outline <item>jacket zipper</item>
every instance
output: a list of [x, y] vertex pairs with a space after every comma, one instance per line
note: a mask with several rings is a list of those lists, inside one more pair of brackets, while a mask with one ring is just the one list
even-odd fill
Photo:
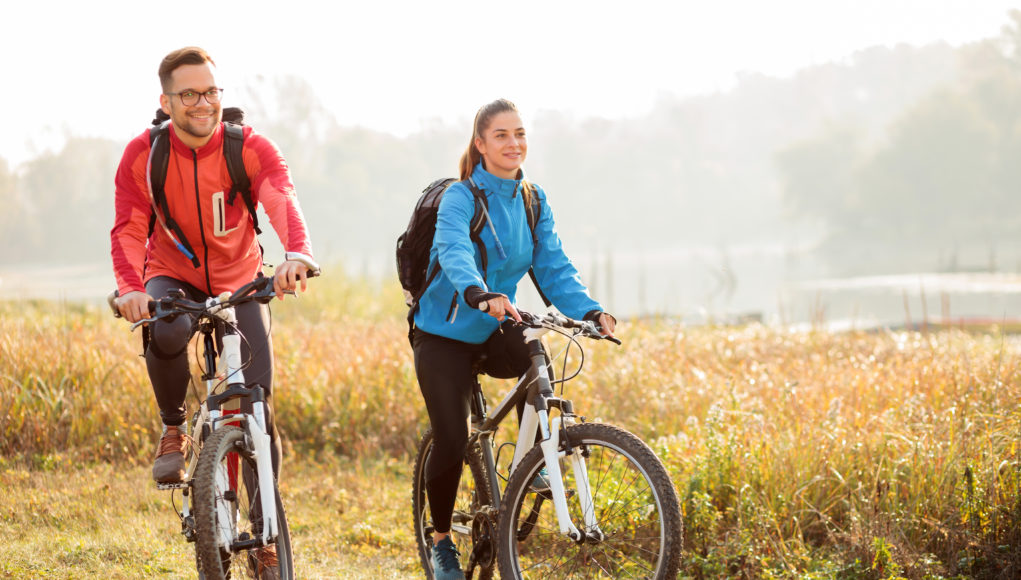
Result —
[[203, 263], [205, 271], [205, 276], [207, 285], [207, 289], [209, 296], [213, 295], [208, 264], [208, 247], [205, 238], [201, 208], [201, 204], [197, 163], [197, 154], [195, 150], [191, 150], [193, 157], [193, 165], [195, 188], [195, 195], [198, 218], [199, 230], [204, 252], [204, 256]]
[[447, 318], [447, 322], [453, 323], [456, 318], [458, 307], [457, 299], [458, 297], [458, 293], [459, 292], [455, 291], [452, 298], [450, 307], [448, 311]]

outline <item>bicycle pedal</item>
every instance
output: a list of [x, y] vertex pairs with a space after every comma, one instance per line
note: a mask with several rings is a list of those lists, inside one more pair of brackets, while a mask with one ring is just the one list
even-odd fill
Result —
[[186, 489], [189, 487], [189, 483], [185, 482], [173, 483], [165, 483], [157, 482], [156, 486], [158, 490], [167, 490]]

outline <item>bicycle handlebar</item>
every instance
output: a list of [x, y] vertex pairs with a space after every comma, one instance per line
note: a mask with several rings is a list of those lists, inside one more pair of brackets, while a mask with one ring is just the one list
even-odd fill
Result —
[[623, 343], [616, 337], [603, 335], [595, 323], [590, 321], [573, 319], [558, 313], [550, 312], [540, 316], [519, 309], [518, 312], [522, 319], [521, 324], [532, 328], [567, 329], [573, 329], [581, 331], [575, 334], [580, 334], [588, 338], [599, 340], [606, 340], [618, 345]]
[[[250, 301], [256, 301], [266, 305], [276, 296], [273, 285], [274, 278], [260, 273], [258, 277], [242, 286], [232, 293], [225, 293], [202, 302], [193, 301], [186, 299], [183, 291], [178, 289], [170, 295], [149, 302], [148, 307], [151, 317], [137, 322], [132, 326], [133, 330], [137, 325], [187, 313], [210, 313], [223, 308], [232, 307]], [[107, 302], [116, 318], [122, 317], [115, 303], [120, 293], [115, 290], [108, 295]], [[307, 273], [307, 278], [318, 277], [321, 271], [315, 268]], [[286, 294], [296, 294], [292, 291], [285, 291]]]

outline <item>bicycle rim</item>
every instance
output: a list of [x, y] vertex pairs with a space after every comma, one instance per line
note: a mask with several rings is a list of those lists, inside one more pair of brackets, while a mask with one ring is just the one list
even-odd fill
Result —
[[[567, 428], [568, 437], [577, 451], [587, 452], [586, 463], [596, 520], [603, 535], [579, 543], [560, 533], [554, 506], [548, 492], [537, 493], [529, 486], [544, 463], [541, 449], [535, 447], [525, 456], [508, 483], [500, 514], [500, 568], [502, 577], [525, 578], [673, 578], [677, 575], [682, 539], [682, 526], [676, 492], [663, 465], [649, 448], [635, 436], [619, 428], [602, 424], [582, 424]], [[560, 458], [571, 521], [580, 529], [585, 527], [578, 482], [568, 459]]]
[[[244, 451], [244, 431], [236, 427], [221, 427], [204, 442], [194, 482], [195, 511], [197, 534], [196, 548], [202, 575], [211, 580], [225, 578], [258, 578], [266, 575], [263, 564], [268, 558], [256, 550], [242, 550], [235, 553], [221, 544], [224, 538], [232, 543], [258, 537], [262, 532], [261, 498], [254, 457]], [[279, 494], [273, 490], [277, 512], [278, 534], [275, 542], [270, 548], [276, 552], [278, 578], [293, 579], [293, 564], [287, 524]]]

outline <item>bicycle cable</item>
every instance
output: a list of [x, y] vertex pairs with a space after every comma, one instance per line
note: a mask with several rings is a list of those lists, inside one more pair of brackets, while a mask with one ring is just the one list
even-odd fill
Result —
[[[200, 357], [199, 348], [199, 344], [200, 340], [197, 338], [200, 334], [196, 320], [195, 330], [190, 341], [194, 341], [193, 352], [194, 361], [198, 369], [203, 375], [210, 374], [210, 370], [204, 367], [204, 360]], [[254, 359], [254, 355], [250, 342], [240, 330], [236, 322], [232, 326], [244, 343], [248, 345], [249, 352], [249, 356], [242, 364], [240, 370], [242, 372], [250, 367]], [[197, 405], [201, 406], [205, 399], [200, 395], [198, 385], [193, 374], [189, 377], [189, 382], [192, 387], [191, 391], [196, 399]], [[209, 321], [214, 326], [213, 333], [215, 338], [218, 329], [216, 327], [218, 322], [225, 327], [229, 324], [217, 318], [217, 322]], [[217, 347], [217, 340], [214, 339], [213, 347], [218, 359], [222, 354], [222, 341], [218, 349]], [[224, 384], [230, 377], [226, 376], [215, 385], [218, 387]], [[270, 328], [272, 325], [271, 310], [267, 309], [270, 313]]]
[[[563, 364], [561, 378], [551, 382], [551, 386], [559, 383], [561, 391], [561, 396], [563, 396], [566, 386], [566, 382], [572, 380], [580, 374], [583, 368], [585, 360], [585, 356], [584, 349], [579, 342], [577, 338], [577, 334], [572, 334], [557, 328], [551, 330], [566, 337], [568, 342], [564, 349], [552, 359], [563, 356]], [[567, 366], [569, 351], [573, 343], [577, 345], [580, 355], [580, 360], [577, 369], [569, 376], [567, 376]]]
[[236, 333], [244, 344], [248, 346], [249, 354], [248, 358], [242, 363], [239, 369], [229, 375], [225, 375], [216, 385], [218, 387], [225, 384], [231, 384], [227, 381], [238, 372], [242, 373], [250, 367], [254, 359], [254, 353], [250, 342], [240, 330], [237, 322], [231, 324], [224, 321], [223, 324], [225, 327], [229, 325]]
[[499, 461], [503, 448], [507, 446], [516, 447], [515, 442], [511, 441], [507, 441], [499, 446], [497, 449], [496, 454], [494, 461], [495, 470], [497, 475], [504, 483], [508, 482], [509, 478], [509, 473], [506, 477], [500, 472], [499, 467]]

